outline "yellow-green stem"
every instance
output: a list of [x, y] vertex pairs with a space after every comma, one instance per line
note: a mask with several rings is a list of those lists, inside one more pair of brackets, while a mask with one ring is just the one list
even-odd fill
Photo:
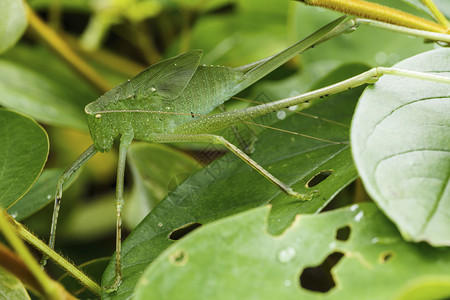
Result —
[[450, 27], [450, 23], [447, 19], [437, 7], [433, 1], [431, 0], [422, 0], [423, 3], [428, 7], [435, 17], [439, 23], [446, 27], [448, 30]]
[[38, 250], [46, 255], [67, 271], [71, 275], [95, 293], [100, 295], [101, 291], [101, 287], [76, 267], [59, 255], [52, 249], [47, 246], [47, 244], [42, 241], [35, 236], [31, 233], [19, 223], [15, 221], [15, 223], [19, 236], [38, 249]]
[[388, 23], [415, 29], [443, 33], [447, 32], [447, 28], [444, 26], [410, 14], [406, 13], [402, 11], [378, 4], [361, 0], [298, 0], [309, 5], [322, 7], [338, 11], [343, 13]]
[[86, 79], [93, 86], [99, 91], [103, 93], [111, 89], [113, 86], [105, 80], [93, 69], [71, 49], [68, 45], [57, 33], [38, 17], [34, 11], [26, 4], [25, 4], [27, 12], [30, 29], [36, 34], [71, 66], [75, 70]]
[[22, 240], [17, 236], [15, 228], [12, 225], [9, 220], [9, 215], [3, 210], [1, 210], [0, 221], [0, 228], [5, 237], [8, 241], [25, 263], [43, 291], [44, 295], [47, 299], [61, 299], [57, 288], [52, 281], [47, 275], [40, 267], [26, 247]]

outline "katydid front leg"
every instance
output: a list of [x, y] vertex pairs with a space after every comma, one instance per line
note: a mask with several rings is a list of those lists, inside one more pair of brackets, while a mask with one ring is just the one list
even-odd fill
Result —
[[[60, 207], [61, 203], [64, 184], [68, 182], [74, 173], [83, 165], [93, 156], [99, 151], [92, 145], [80, 155], [64, 173], [63, 173], [58, 181], [55, 196], [54, 207], [52, 219], [51, 229], [49, 241], [49, 247], [54, 250], [56, 232], [57, 222]], [[41, 266], [44, 267], [48, 257], [44, 256], [41, 261]]]
[[113, 283], [111, 286], [104, 288], [108, 291], [115, 291], [118, 287], [122, 281], [121, 252], [121, 234], [122, 218], [121, 214], [124, 203], [123, 193], [124, 187], [124, 178], [126, 163], [126, 158], [128, 149], [133, 139], [133, 133], [131, 132], [122, 135], [120, 141], [119, 150], [118, 167], [117, 171], [116, 192], [116, 203], [115, 201], [116, 209], [116, 241], [115, 264], [115, 278]]

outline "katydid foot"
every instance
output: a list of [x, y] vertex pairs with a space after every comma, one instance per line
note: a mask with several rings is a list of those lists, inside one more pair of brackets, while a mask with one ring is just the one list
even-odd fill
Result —
[[302, 201], [309, 201], [320, 194], [321, 193], [317, 190], [315, 190], [309, 193], [299, 193], [294, 191], [290, 188], [286, 190], [285, 189], [286, 194], [292, 197]]

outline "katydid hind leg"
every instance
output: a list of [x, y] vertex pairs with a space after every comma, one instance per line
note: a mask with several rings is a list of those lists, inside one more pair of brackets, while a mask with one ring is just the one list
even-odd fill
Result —
[[[55, 195], [54, 208], [53, 212], [51, 228], [49, 242], [48, 244], [51, 249], [54, 249], [55, 243], [57, 222], [62, 198], [63, 189], [64, 185], [68, 182], [74, 173], [89, 160], [92, 156], [96, 154], [98, 150], [92, 145], [86, 149], [72, 164], [60, 177], [57, 184]], [[48, 257], [44, 256], [41, 261], [41, 266], [44, 267]]]
[[[234, 125], [234, 124], [230, 126], [234, 137], [246, 154], [250, 154], [253, 153], [254, 149], [254, 145], [257, 140], [257, 137], [256, 132], [251, 129], [247, 124], [243, 123], [242, 123], [246, 128], [250, 135], [251, 136], [245, 137], [244, 136], [242, 132], [238, 126]], [[226, 112], [226, 107], [223, 103], [219, 107], [219, 108], [221, 112]]]
[[124, 186], [124, 178], [126, 163], [126, 159], [128, 148], [131, 143], [133, 138], [133, 134], [125, 134], [121, 136], [119, 150], [118, 167], [117, 171], [116, 194], [116, 203], [115, 201], [116, 209], [116, 242], [115, 265], [115, 276], [114, 281], [111, 286], [106, 287], [105, 289], [110, 292], [117, 290], [122, 281], [122, 276], [121, 245], [122, 209], [124, 202], [123, 194]]
[[317, 31], [304, 39], [296, 43], [284, 50], [272, 56], [250, 64], [236, 68], [244, 72], [244, 80], [236, 86], [235, 90], [240, 91], [244, 89], [279, 67], [300, 53], [325, 41], [353, 29], [355, 25], [354, 19], [348, 19], [344, 16], [337, 19], [321, 28]]
[[285, 193], [290, 196], [303, 201], [311, 200], [317, 193], [317, 191], [307, 194], [298, 193], [294, 191], [290, 187], [266, 170], [263, 167], [253, 160], [241, 150], [221, 136], [210, 134], [196, 134], [186, 135], [164, 134], [154, 135], [155, 140], [153, 141], [160, 143], [183, 142], [194, 142], [218, 144], [222, 145], [226, 147], [246, 163]]

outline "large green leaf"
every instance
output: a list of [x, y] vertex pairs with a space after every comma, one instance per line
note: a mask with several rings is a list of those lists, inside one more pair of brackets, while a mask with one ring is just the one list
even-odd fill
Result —
[[21, 112], [31, 116], [37, 120], [45, 123], [60, 126], [66, 126], [79, 129], [86, 129], [83, 113], [83, 109], [65, 100], [69, 94], [65, 91], [71, 91], [66, 87], [62, 86], [42, 74], [31, 70], [27, 67], [5, 60], [0, 60], [0, 104], [4, 106]]
[[22, 283], [13, 275], [1, 268], [0, 269], [0, 296], [2, 299], [27, 300], [31, 299]]
[[[18, 222], [30, 216], [48, 204], [54, 201], [57, 183], [64, 170], [62, 169], [45, 169], [41, 174], [35, 183], [26, 194], [8, 209], [8, 213], [14, 217]], [[79, 172], [78, 172], [62, 187], [66, 190], [78, 176]]]
[[20, 199], [36, 180], [41, 172], [47, 159], [49, 148], [48, 138], [46, 132], [33, 120], [25, 116], [15, 112], [3, 109], [0, 109], [0, 207], [7, 208], [19, 199]]
[[128, 162], [133, 176], [133, 186], [130, 197], [124, 209], [124, 221], [129, 229], [136, 227], [149, 212], [174, 188], [182, 182], [194, 172], [199, 170], [200, 164], [191, 157], [166, 145], [158, 144], [150, 144], [142, 142], [136, 142], [131, 145], [127, 154], [128, 158]]
[[[276, 176], [290, 185], [298, 192], [320, 191], [320, 195], [309, 202], [299, 202], [287, 196], [235, 156], [228, 154], [188, 179], [170, 194], [144, 219], [123, 244], [123, 266], [124, 280], [117, 292], [103, 296], [109, 299], [122, 299], [131, 296], [137, 280], [145, 267], [173, 242], [168, 236], [175, 230], [193, 223], [202, 224], [258, 206], [269, 202], [273, 203], [274, 209], [269, 219], [271, 232], [279, 232], [288, 227], [297, 213], [315, 213], [321, 210], [335, 194], [347, 185], [357, 176], [352, 163], [348, 140], [349, 131], [345, 124], [349, 124], [356, 101], [362, 91], [357, 89], [346, 92], [328, 101], [319, 102], [303, 112], [314, 116], [300, 116], [295, 114], [273, 125], [279, 128], [290, 130], [330, 140], [344, 142], [343, 144], [332, 144], [322, 141], [275, 131], [264, 131], [259, 137], [252, 158]], [[335, 70], [326, 81], [333, 77], [338, 80], [339, 75], [345, 77], [352, 73], [361, 71], [361, 65], [353, 65]], [[306, 188], [305, 184], [313, 177], [322, 171], [331, 171], [332, 175], [312, 188]], [[109, 285], [115, 272], [111, 262], [103, 278], [103, 285]], [[213, 155], [220, 149], [213, 145], [207, 145], [202, 152], [204, 156]], [[270, 115], [260, 120], [266, 123], [276, 116]]]
[[[383, 76], [375, 85], [366, 89], [359, 102], [352, 125], [352, 146], [355, 162], [367, 190], [380, 207], [398, 226], [404, 237], [416, 241], [427, 241], [434, 245], [450, 245], [450, 173], [450, 85], [421, 80], [390, 76]], [[450, 49], [439, 49], [418, 55], [399, 63], [394, 67], [450, 76]]]
[[0, 3], [0, 53], [4, 52], [15, 44], [25, 31], [27, 25], [27, 21], [26, 17], [25, 10], [22, 0], [2, 0]]
[[[414, 244], [403, 241], [396, 229], [373, 204], [365, 204], [314, 216], [301, 215], [280, 237], [267, 234], [267, 223], [268, 207], [253, 210], [209, 224], [173, 245], [160, 255], [144, 273], [138, 283], [134, 299], [325, 299], [368, 299], [396, 299], [400, 296], [410, 295], [410, 290], [422, 289], [421, 295], [428, 299], [450, 296], [450, 249], [436, 249], [424, 244]], [[326, 292], [315, 292], [312, 283], [320, 284], [319, 270], [314, 273], [307, 269], [321, 264], [327, 257], [335, 266], [331, 268], [330, 281], [337, 285]], [[310, 274], [315, 276], [313, 282], [307, 281]], [[425, 296], [423, 292], [427, 287], [429, 292]], [[439, 279], [441, 286], [436, 285]]]

